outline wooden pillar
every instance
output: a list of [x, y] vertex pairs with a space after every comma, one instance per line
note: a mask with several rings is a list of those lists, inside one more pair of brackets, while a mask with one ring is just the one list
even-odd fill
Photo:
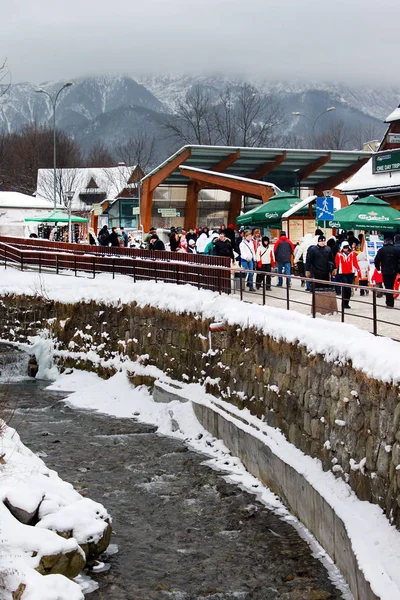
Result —
[[185, 213], [184, 228], [186, 231], [191, 227], [195, 228], [197, 224], [198, 201], [198, 197], [200, 186], [195, 182], [190, 182], [187, 187], [186, 199], [185, 208]]
[[237, 191], [232, 191], [230, 195], [230, 202], [228, 214], [228, 224], [233, 224], [236, 229], [236, 219], [240, 214], [241, 210], [242, 198], [242, 193]]
[[149, 232], [151, 224], [152, 209], [153, 195], [153, 191], [150, 185], [150, 179], [148, 179], [143, 182], [142, 193], [140, 205], [141, 215], [141, 224], [143, 224], [145, 233]]

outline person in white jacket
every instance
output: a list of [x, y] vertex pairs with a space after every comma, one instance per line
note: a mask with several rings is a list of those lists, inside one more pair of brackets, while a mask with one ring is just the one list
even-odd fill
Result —
[[[252, 240], [252, 235], [250, 231], [245, 231], [244, 237], [240, 243], [239, 247], [240, 251], [241, 263], [242, 268], [251, 271], [255, 270], [255, 262], [256, 258], [255, 254], [254, 247]], [[247, 285], [250, 291], [254, 291], [254, 273], [249, 271], [247, 279]]]
[[205, 249], [207, 245], [210, 240], [206, 233], [201, 233], [196, 242], [196, 252], [199, 254], [203, 254]]
[[[270, 273], [275, 263], [275, 258], [274, 253], [273, 246], [270, 246], [270, 241], [268, 236], [262, 236], [261, 244], [257, 247], [256, 256], [257, 270], [266, 273], [264, 272]], [[257, 273], [256, 280], [256, 288], [260, 289], [263, 277], [265, 276], [260, 273]], [[271, 287], [271, 276], [267, 274], [266, 279], [266, 290], [270, 291]]]

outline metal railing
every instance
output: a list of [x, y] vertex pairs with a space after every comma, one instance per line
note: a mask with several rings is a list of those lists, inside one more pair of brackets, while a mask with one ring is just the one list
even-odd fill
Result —
[[[251, 271], [210, 264], [208, 258], [222, 259], [230, 265], [230, 260], [225, 258], [141, 250], [139, 255], [132, 256], [121, 254], [102, 255], [82, 252], [74, 253], [71, 248], [64, 248], [58, 252], [48, 245], [44, 251], [38, 250], [35, 244], [27, 244], [29, 249], [24, 249], [0, 240], [0, 260], [6, 268], [10, 266], [23, 270], [34, 270], [40, 272], [54, 272], [58, 274], [80, 276], [89, 274], [94, 278], [101, 273], [111, 273], [113, 278], [119, 274], [131, 277], [134, 282], [144, 280], [180, 284], [189, 284], [199, 289], [208, 289], [219, 293], [238, 294], [242, 301], [297, 310], [315, 318], [320, 315], [319, 302], [329, 290], [337, 303], [337, 312], [341, 322], [353, 322], [359, 320], [372, 323], [368, 329], [375, 335], [384, 335], [400, 340], [400, 309], [396, 307], [382, 319], [378, 314], [383, 307], [377, 301], [383, 294], [398, 295], [397, 291], [337, 282], [330, 282], [271, 272]], [[246, 290], [246, 278], [249, 273], [253, 274], [254, 282], [259, 288], [252, 292]], [[346, 310], [345, 288], [352, 290], [351, 302], [352, 306], [351, 313]], [[203, 261], [199, 263], [180, 260], [182, 256], [191, 257], [197, 256]], [[285, 282], [279, 292], [273, 284], [277, 277], [282, 278]], [[299, 283], [308, 282], [311, 288], [309, 292], [305, 287], [290, 285], [289, 280]], [[358, 297], [358, 292], [368, 293], [368, 296]], [[161, 259], [160, 255], [167, 254], [167, 259]], [[386, 317], [390, 314], [394, 317], [390, 320]], [[81, 248], [81, 245], [67, 245]], [[395, 320], [399, 314], [399, 323]], [[59, 249], [56, 241], [55, 248]], [[88, 246], [90, 249], [98, 247]]]

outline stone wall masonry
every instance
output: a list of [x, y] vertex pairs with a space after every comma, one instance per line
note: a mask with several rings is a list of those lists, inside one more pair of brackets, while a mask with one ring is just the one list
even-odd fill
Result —
[[0, 338], [21, 342], [46, 330], [54, 339], [56, 348], [66, 355], [59, 361], [64, 365], [96, 370], [102, 377], [110, 377], [114, 368], [97, 367], [83, 354], [91, 350], [106, 359], [122, 354], [133, 359], [145, 355], [148, 362], [155, 365], [177, 380], [204, 383], [210, 392], [240, 408], [246, 408], [273, 427], [278, 427], [293, 444], [309, 455], [320, 459], [324, 470], [331, 470], [350, 485], [359, 498], [380, 505], [393, 525], [400, 526], [400, 438], [400, 408], [399, 387], [370, 379], [351, 365], [328, 362], [320, 355], [309, 355], [303, 347], [272, 339], [255, 330], [229, 326], [225, 330], [212, 334], [212, 351], [209, 351], [208, 335], [210, 322], [196, 315], [168, 313], [150, 307], [140, 308], [134, 304], [113, 307], [92, 303], [70, 305], [52, 302], [40, 297], [9, 296], [2, 299], [0, 307]]

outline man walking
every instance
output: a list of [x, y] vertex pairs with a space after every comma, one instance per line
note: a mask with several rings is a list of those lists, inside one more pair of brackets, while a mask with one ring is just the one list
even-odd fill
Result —
[[[400, 245], [393, 245], [393, 241], [390, 237], [384, 240], [384, 246], [378, 250], [374, 262], [376, 269], [382, 272], [384, 287], [389, 290], [393, 290], [396, 277], [400, 270]], [[394, 308], [394, 296], [390, 293], [386, 293], [386, 308]]]
[[232, 246], [230, 241], [225, 235], [224, 230], [220, 230], [218, 239], [215, 240], [214, 247], [214, 255], [219, 256], [230, 257], [234, 261], [234, 256]]
[[[326, 244], [326, 240], [325, 236], [321, 235], [318, 238], [317, 245], [310, 247], [307, 253], [306, 262], [306, 277], [326, 281], [330, 281], [330, 275], [334, 268], [333, 255], [331, 249]], [[318, 284], [318, 287], [327, 287], [323, 284]]]
[[[279, 274], [284, 273], [287, 275], [291, 275], [291, 258], [294, 252], [294, 246], [292, 242], [287, 237], [285, 231], [281, 231], [280, 236], [274, 247], [275, 261], [276, 259]], [[279, 276], [277, 287], [282, 287], [283, 283], [283, 278]], [[291, 284], [289, 276], [286, 280], [287, 285], [290, 286]]]

